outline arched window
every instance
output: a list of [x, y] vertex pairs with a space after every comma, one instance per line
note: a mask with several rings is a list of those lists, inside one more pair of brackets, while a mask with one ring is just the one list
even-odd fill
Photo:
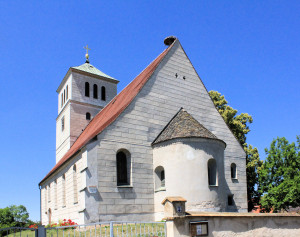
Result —
[[89, 83], [87, 82], [85, 82], [85, 96], [88, 97], [89, 97], [89, 89], [90, 91], [89, 87]]
[[155, 191], [163, 191], [167, 190], [165, 188], [165, 171], [163, 167], [161, 166], [159, 166], [155, 168]]
[[65, 93], [65, 89], [63, 93], [64, 97], [64, 104], [66, 99]]
[[91, 115], [88, 111], [88, 113], [86, 113], [86, 120], [90, 120], [91, 119]]
[[98, 99], [98, 87], [95, 83], [93, 86], [93, 98]]
[[105, 101], [106, 99], [106, 89], [103, 85], [101, 88], [101, 100]]
[[63, 92], [61, 95], [61, 107], [63, 107]]
[[68, 84], [66, 87], [66, 100], [68, 100]]
[[232, 163], [231, 166], [231, 177], [232, 179], [236, 179], [237, 177], [237, 168], [235, 163]]
[[62, 179], [62, 207], [65, 207], [66, 205], [66, 194], [65, 179], [65, 174], [63, 174]]
[[76, 165], [74, 165], [73, 168], [73, 185], [74, 199], [74, 203], [77, 203], [78, 201], [78, 197], [77, 182], [77, 176]]
[[217, 170], [216, 161], [214, 159], [210, 159], [208, 162], [208, 182], [210, 186], [217, 186]]
[[130, 183], [130, 170], [131, 166], [130, 155], [128, 152], [124, 151], [119, 151], [116, 156], [117, 174], [117, 184], [118, 186], [125, 185], [129, 185]]

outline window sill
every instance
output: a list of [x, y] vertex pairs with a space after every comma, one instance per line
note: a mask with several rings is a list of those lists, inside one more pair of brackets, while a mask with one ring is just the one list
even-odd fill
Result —
[[117, 188], [133, 188], [133, 186], [131, 185], [117, 185]]
[[163, 191], [166, 191], [166, 188], [165, 187], [161, 187], [157, 189], [156, 188], [155, 193]]

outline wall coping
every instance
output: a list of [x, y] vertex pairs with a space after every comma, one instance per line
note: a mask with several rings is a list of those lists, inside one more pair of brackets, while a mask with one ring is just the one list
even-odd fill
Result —
[[169, 221], [167, 220], [172, 220], [180, 218], [202, 217], [230, 217], [228, 218], [237, 217], [239, 218], [244, 217], [289, 217], [296, 217], [300, 218], [300, 214], [294, 213], [247, 213], [227, 212], [186, 212], [186, 216], [180, 217], [165, 217], [164, 220]]

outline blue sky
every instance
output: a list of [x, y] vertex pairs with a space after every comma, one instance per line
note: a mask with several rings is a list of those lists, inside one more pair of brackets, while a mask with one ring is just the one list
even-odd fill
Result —
[[119, 80], [118, 91], [122, 89], [137, 75], [165, 48], [163, 40], [166, 36], [173, 35], [177, 36], [208, 90], [216, 90], [225, 95], [229, 105], [241, 112], [249, 113], [254, 119], [247, 142], [258, 147], [261, 157], [265, 158], [264, 149], [269, 146], [273, 138], [285, 136], [289, 141], [295, 141], [299, 133], [300, 101], [299, 79], [300, 71], [300, 1], [294, 1], [104, 1], [8, 1], [0, 0], [0, 59], [1, 71], [0, 78], [1, 98], [0, 102], [1, 110], [0, 122], [1, 126], [0, 183], [0, 208], [13, 204], [26, 206], [33, 220], [39, 220], [39, 196], [38, 183], [48, 173], [55, 163], [55, 121], [57, 114], [57, 99], [56, 90], [69, 67], [80, 65], [85, 62], [83, 45], [89, 44], [91, 63], [107, 74]]

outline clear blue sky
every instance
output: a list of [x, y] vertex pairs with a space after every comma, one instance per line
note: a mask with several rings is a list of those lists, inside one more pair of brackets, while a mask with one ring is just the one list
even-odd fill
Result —
[[141, 1], [23, 1], [8, 1], [0, 0], [0, 59], [1, 71], [0, 78], [1, 98], [0, 103], [1, 111], [0, 122], [1, 126], [0, 183], [0, 208], [13, 204], [26, 206], [33, 220], [39, 220], [39, 194], [38, 183], [48, 173], [55, 163], [55, 121], [57, 114], [57, 97], [56, 90], [69, 67], [84, 63], [84, 47], [87, 43], [91, 49], [90, 54], [91, 64], [120, 81], [118, 91], [122, 89], [165, 48], [163, 40], [166, 36], [173, 35], [177, 36], [208, 90], [216, 90], [225, 95], [230, 105], [240, 112], [246, 112], [253, 116], [254, 121], [247, 142], [258, 147], [261, 157], [265, 158], [264, 149], [269, 146], [273, 138], [285, 136], [289, 141], [295, 141], [299, 133], [300, 69], [300, 1]]

